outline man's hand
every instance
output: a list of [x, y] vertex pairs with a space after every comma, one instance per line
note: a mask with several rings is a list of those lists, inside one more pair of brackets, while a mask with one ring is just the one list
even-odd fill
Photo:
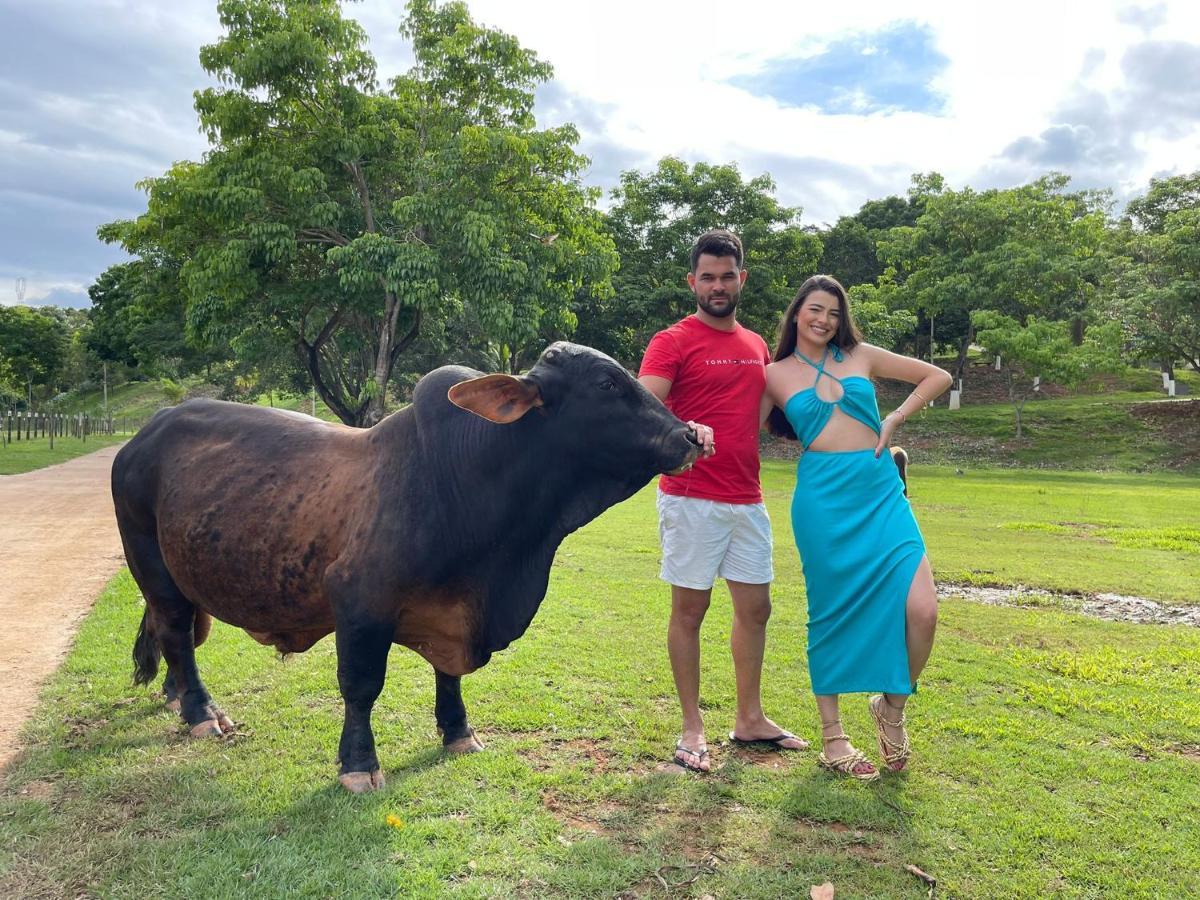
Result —
[[693, 421], [688, 421], [687, 424], [694, 434], [697, 442], [701, 448], [701, 456], [706, 458], [715, 455], [715, 445], [713, 431], [710, 427]]

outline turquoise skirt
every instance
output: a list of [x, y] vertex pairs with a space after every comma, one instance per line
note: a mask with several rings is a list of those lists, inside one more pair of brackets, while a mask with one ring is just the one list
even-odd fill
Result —
[[906, 602], [913, 579], [926, 550], [893, 459], [886, 452], [876, 459], [873, 448], [840, 452], [805, 451], [797, 462], [797, 478], [792, 505], [792, 526], [803, 567], [808, 599], [808, 662], [813, 693], [823, 695], [870, 691], [909, 694], [916, 689], [909, 676], [906, 642]]

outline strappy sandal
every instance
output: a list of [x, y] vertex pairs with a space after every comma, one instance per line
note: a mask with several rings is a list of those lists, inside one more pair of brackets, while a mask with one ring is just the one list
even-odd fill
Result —
[[[889, 720], [882, 711], [882, 705], [897, 709], [883, 694], [872, 695], [868, 703], [870, 712], [876, 724], [878, 745], [882, 757], [889, 770], [897, 773], [906, 771], [907, 765], [913, 754], [905, 726], [906, 718], [903, 707], [899, 707], [900, 713], [899, 719], [895, 721]], [[899, 743], [892, 740], [885, 730], [885, 726], [902, 729], [904, 739]]]
[[[880, 773], [861, 751], [851, 746], [851, 751], [841, 756], [831, 758], [823, 751], [817, 756], [817, 762], [820, 767], [836, 774], [840, 774], [864, 782], [871, 782], [876, 780], [880, 777]], [[839, 733], [834, 735], [822, 735], [823, 744], [827, 744], [831, 741], [842, 740], [849, 742], [849, 737], [840, 730], [840, 719], [827, 723], [822, 723], [822, 729], [835, 726], [839, 726]], [[871, 770], [867, 772], [855, 771], [864, 764], [871, 766]]]

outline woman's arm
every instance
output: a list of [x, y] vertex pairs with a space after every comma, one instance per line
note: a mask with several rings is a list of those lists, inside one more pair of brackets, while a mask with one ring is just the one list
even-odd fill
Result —
[[880, 455], [896, 429], [911, 415], [946, 391], [952, 385], [952, 377], [944, 370], [922, 360], [897, 354], [872, 345], [862, 344], [861, 349], [866, 351], [869, 372], [871, 376], [909, 382], [915, 386], [913, 392], [891, 413], [883, 420], [880, 437], [876, 450], [876, 458]]
[[765, 367], [765, 386], [760, 405], [760, 430], [765, 427], [768, 418], [775, 405], [776, 383], [778, 379], [779, 372], [777, 368], [779, 362], [772, 362]]

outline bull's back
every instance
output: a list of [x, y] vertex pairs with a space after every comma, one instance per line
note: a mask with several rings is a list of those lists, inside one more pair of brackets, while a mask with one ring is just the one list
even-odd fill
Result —
[[317, 628], [332, 620], [322, 586], [323, 572], [338, 555], [355, 520], [370, 502], [370, 456], [364, 432], [274, 410], [210, 401], [194, 401], [159, 414], [119, 455], [114, 466], [114, 496], [122, 528], [152, 529], [168, 571], [184, 595], [220, 619], [253, 631]]

